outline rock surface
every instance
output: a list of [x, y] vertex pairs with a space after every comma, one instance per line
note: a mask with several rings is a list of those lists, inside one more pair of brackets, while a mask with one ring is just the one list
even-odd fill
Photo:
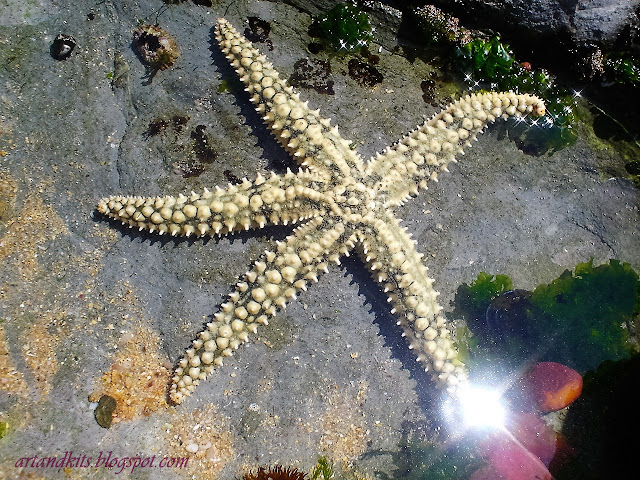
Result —
[[[443, 0], [434, 0], [432, 3], [446, 10], [453, 8], [465, 22], [472, 22], [474, 26], [482, 25], [484, 29], [491, 28], [501, 31], [510, 31], [519, 32], [533, 38], [544, 39], [570, 37], [575, 46], [593, 43], [610, 48], [616, 41], [628, 42], [636, 47], [640, 47], [640, 38], [638, 34], [640, 0], [504, 0], [500, 1], [486, 0], [459, 0], [454, 3]], [[403, 2], [391, 2], [397, 4]]]
[[[640, 0], [508, 0], [498, 2], [486, 0], [459, 0], [455, 8], [467, 11], [467, 17], [483, 23], [487, 27], [492, 28], [491, 24], [486, 21], [492, 19], [494, 23], [493, 28], [500, 30], [526, 30], [531, 34], [536, 33], [540, 36], [547, 37], [552, 34], [558, 35], [567, 32], [576, 44], [589, 43], [598, 43], [609, 47], [622, 35], [630, 35], [633, 42], [638, 46], [637, 30], [639, 26], [638, 11]], [[432, 2], [443, 8], [451, 7], [450, 2], [436, 1]], [[631, 31], [625, 32], [628, 27]]]

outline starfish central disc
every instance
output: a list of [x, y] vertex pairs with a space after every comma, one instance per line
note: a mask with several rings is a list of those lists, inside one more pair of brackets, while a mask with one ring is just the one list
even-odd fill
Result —
[[453, 389], [467, 378], [464, 366], [457, 358], [457, 352], [430, 277], [409, 233], [400, 226], [393, 210], [436, 178], [488, 124], [501, 117], [545, 114], [544, 104], [535, 96], [493, 92], [469, 95], [453, 103], [371, 160], [365, 163], [329, 120], [320, 117], [318, 110], [312, 110], [280, 76], [265, 57], [224, 19], [219, 19], [215, 34], [221, 48], [245, 85], [251, 100], [276, 138], [297, 160], [301, 168], [297, 173], [273, 174], [267, 179], [259, 175], [253, 182], [244, 178], [241, 184], [173, 197], [110, 196], [99, 201], [98, 210], [131, 226], [161, 234], [182, 235], [218, 235], [273, 224], [297, 224], [292, 234], [261, 255], [237, 283], [235, 289], [178, 362], [170, 389], [171, 400], [179, 404], [217, 367], [274, 315], [326, 270], [329, 262], [337, 262], [355, 248], [386, 293], [409, 345], [438, 385]]
[[341, 183], [335, 186], [332, 191], [332, 199], [335, 203], [332, 206], [330, 213], [346, 223], [350, 223], [356, 226], [361, 223], [363, 219], [377, 207], [374, 190], [359, 182], [352, 181], [352, 182]]

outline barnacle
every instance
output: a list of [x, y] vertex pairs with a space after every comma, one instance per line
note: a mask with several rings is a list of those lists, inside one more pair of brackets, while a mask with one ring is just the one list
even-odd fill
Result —
[[141, 24], [134, 32], [132, 46], [139, 56], [140, 60], [145, 64], [155, 70], [164, 70], [171, 67], [179, 56], [179, 50], [176, 40], [164, 30], [157, 25], [151, 25]]
[[50, 47], [50, 53], [53, 58], [57, 60], [65, 60], [70, 57], [74, 49], [77, 44], [76, 40], [70, 35], [58, 34], [54, 40]]

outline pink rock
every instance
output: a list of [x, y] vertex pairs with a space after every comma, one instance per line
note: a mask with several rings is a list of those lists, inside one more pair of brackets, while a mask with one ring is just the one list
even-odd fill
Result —
[[556, 434], [542, 419], [533, 414], [517, 413], [512, 416], [505, 426], [505, 431], [496, 435], [487, 447], [487, 458], [492, 468], [505, 480], [548, 480], [552, 478], [547, 468], [556, 451]]
[[522, 375], [520, 382], [524, 399], [524, 403], [541, 412], [546, 413], [564, 408], [577, 399], [581, 394], [583, 382], [579, 373], [564, 365], [553, 362], [539, 362]]
[[510, 443], [504, 446], [500, 451], [494, 451], [490, 457], [491, 464], [494, 470], [501, 476], [497, 477], [507, 480], [551, 480], [552, 476], [543, 463], [536, 457], [514, 443]]

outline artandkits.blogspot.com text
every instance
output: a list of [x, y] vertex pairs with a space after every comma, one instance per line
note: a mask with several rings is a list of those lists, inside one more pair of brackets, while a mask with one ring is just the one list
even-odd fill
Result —
[[139, 456], [115, 456], [112, 451], [105, 452], [101, 451], [95, 456], [89, 456], [85, 454], [77, 454], [72, 451], [67, 451], [61, 456], [42, 456], [36, 455], [28, 457], [22, 457], [15, 462], [15, 468], [28, 469], [95, 468], [102, 468], [111, 469], [115, 475], [124, 472], [133, 473], [136, 469], [153, 468], [179, 469], [186, 468], [190, 457], [165, 457], [154, 455], [145, 457]]

